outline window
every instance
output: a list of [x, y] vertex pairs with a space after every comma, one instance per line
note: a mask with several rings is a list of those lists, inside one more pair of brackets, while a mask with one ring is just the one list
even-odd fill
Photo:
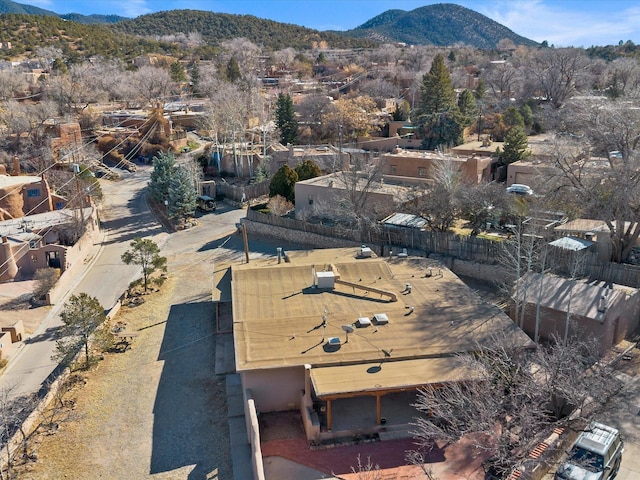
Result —
[[65, 206], [64, 202], [56, 202], [55, 205], [55, 209], [57, 210], [61, 210], [65, 208]]
[[425, 177], [426, 175], [426, 168], [424, 167], [419, 167], [418, 170], [418, 175], [421, 177]]
[[36, 197], [40, 197], [40, 190], [39, 188], [36, 188], [32, 189], [27, 189], [27, 197], [32, 198]]
[[30, 240], [29, 243], [29, 248], [32, 249], [37, 249], [38, 247], [38, 241], [36, 240]]

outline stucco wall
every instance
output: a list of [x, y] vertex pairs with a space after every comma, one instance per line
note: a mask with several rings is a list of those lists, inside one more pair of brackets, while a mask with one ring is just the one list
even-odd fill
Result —
[[[99, 227], [97, 217], [97, 210], [95, 209], [87, 222], [87, 231], [79, 241], [71, 248], [67, 250], [67, 260], [66, 269], [61, 276], [53, 289], [52, 288], [47, 296], [48, 304], [56, 304], [72, 284], [83, 267], [83, 262], [90, 253], [92, 248], [98, 237], [99, 233]], [[110, 305], [105, 305], [104, 308], [110, 308]]]
[[240, 373], [244, 390], [249, 389], [255, 402], [256, 410], [260, 412], [282, 411], [299, 409], [301, 398], [300, 393], [304, 388], [304, 366], [299, 366], [272, 370], [260, 370], [244, 372]]
[[291, 243], [305, 245], [312, 247], [323, 248], [335, 248], [356, 246], [360, 246], [359, 243], [337, 238], [333, 238], [299, 230], [294, 230], [262, 223], [250, 221], [245, 218], [241, 221], [247, 227], [247, 231], [252, 234], [263, 235], [278, 239], [283, 240], [282, 247], [287, 251], [287, 243]]

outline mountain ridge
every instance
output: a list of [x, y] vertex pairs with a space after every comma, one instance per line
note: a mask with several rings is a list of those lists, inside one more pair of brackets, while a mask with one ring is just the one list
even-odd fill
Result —
[[106, 24], [118, 32], [144, 37], [170, 35], [178, 33], [187, 34], [198, 31], [209, 45], [216, 45], [225, 40], [238, 37], [245, 37], [255, 43], [278, 49], [289, 47], [310, 48], [326, 42], [329, 46], [341, 48], [369, 47], [382, 42], [391, 42], [422, 45], [447, 46], [463, 44], [482, 49], [495, 49], [501, 40], [508, 39], [516, 45], [538, 46], [536, 42], [519, 35], [502, 25], [479, 13], [456, 4], [444, 3], [423, 6], [410, 11], [391, 9], [373, 17], [358, 27], [347, 31], [320, 31], [293, 24], [279, 22], [250, 15], [237, 15], [201, 10], [169, 10], [128, 18], [115, 15], [84, 15], [76, 13], [59, 14], [52, 11], [7, 0], [0, 0], [0, 13], [52, 16], [82, 24]]

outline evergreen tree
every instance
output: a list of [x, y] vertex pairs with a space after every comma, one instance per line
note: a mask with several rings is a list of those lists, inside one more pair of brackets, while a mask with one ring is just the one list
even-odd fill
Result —
[[295, 184], [298, 180], [298, 176], [297, 173], [285, 164], [278, 170], [271, 180], [269, 196], [272, 197], [279, 195], [294, 203], [295, 197]]
[[53, 357], [59, 360], [62, 364], [67, 365], [71, 362], [76, 353], [82, 348], [84, 348], [85, 358], [85, 367], [89, 368], [89, 339], [91, 334], [105, 319], [104, 309], [96, 298], [84, 293], [80, 294], [71, 296], [61, 312], [60, 317], [63, 323], [59, 333], [59, 338], [56, 343], [56, 353]]
[[237, 61], [235, 57], [231, 57], [227, 63], [226, 72], [226, 76], [227, 80], [231, 83], [235, 82], [241, 78], [241, 74], [239, 66]]
[[525, 123], [523, 118], [519, 110], [514, 106], [509, 106], [505, 111], [502, 116], [503, 121], [510, 129], [516, 127], [524, 128]]
[[194, 61], [190, 64], [189, 69], [189, 73], [191, 85], [191, 90], [195, 93], [199, 93], [200, 74], [200, 70], [197, 62]]
[[319, 166], [312, 160], [304, 160], [303, 162], [298, 164], [295, 168], [295, 171], [298, 177], [298, 181], [306, 180], [317, 177], [321, 175], [321, 171]]
[[169, 183], [175, 169], [175, 158], [172, 152], [160, 152], [158, 155], [153, 157], [153, 165], [154, 169], [150, 176], [149, 189], [149, 193], [152, 200], [158, 202], [163, 202], [168, 199]]
[[165, 272], [167, 271], [167, 261], [166, 257], [160, 256], [160, 250], [158, 245], [151, 239], [144, 239], [137, 237], [130, 244], [131, 249], [122, 254], [121, 259], [126, 265], [137, 265], [141, 267], [143, 278], [144, 291], [146, 292], [148, 287], [150, 277], [155, 271], [159, 270]]
[[433, 61], [429, 72], [424, 74], [422, 85], [420, 91], [420, 103], [418, 109], [418, 115], [430, 115], [449, 111], [455, 104], [455, 91], [451, 80], [450, 73], [445, 64], [443, 54], [437, 54]]
[[486, 95], [487, 90], [486, 83], [482, 78], [480, 78], [473, 92], [476, 99], [479, 100], [483, 100]]
[[185, 168], [175, 168], [169, 182], [168, 189], [168, 214], [171, 219], [176, 220], [188, 217], [194, 213], [196, 205], [196, 194], [191, 175]]
[[178, 61], [174, 61], [170, 66], [170, 71], [171, 79], [175, 82], [183, 82], [187, 81], [187, 77], [185, 69], [183, 64]]
[[295, 116], [292, 97], [288, 94], [280, 93], [278, 96], [275, 115], [276, 115], [276, 123], [281, 135], [281, 143], [285, 145], [288, 144], [294, 144], [297, 138], [298, 125]]
[[528, 104], [524, 104], [520, 109], [520, 112], [522, 116], [524, 123], [525, 127], [531, 128], [534, 122], [534, 118], [533, 113], [531, 108]]
[[460, 95], [458, 99], [458, 108], [462, 116], [463, 122], [463, 126], [466, 127], [471, 125], [475, 122], [478, 115], [479, 110], [474, 96], [472, 92], [467, 89], [465, 89]]
[[496, 151], [500, 165], [507, 165], [526, 158], [531, 155], [528, 145], [527, 137], [522, 127], [516, 126], [509, 130], [506, 136], [503, 149], [498, 148]]
[[445, 64], [443, 54], [438, 54], [434, 59], [429, 72], [424, 75], [420, 93], [420, 102], [417, 111], [417, 124], [422, 140], [422, 147], [428, 149], [435, 149], [443, 145], [448, 146], [462, 144], [462, 134], [465, 121], [458, 108], [456, 98], [449, 71]]

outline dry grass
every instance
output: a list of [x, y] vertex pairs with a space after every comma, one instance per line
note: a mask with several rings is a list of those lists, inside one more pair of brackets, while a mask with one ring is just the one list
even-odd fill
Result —
[[[170, 353], [164, 353], [168, 341], [182, 342], [173, 332], [170, 339], [165, 338], [165, 329], [175, 303], [182, 304], [184, 296], [192, 296], [194, 288], [185, 277], [194, 277], [194, 272], [185, 270], [167, 281], [160, 292], [145, 296], [146, 302], [133, 308], [124, 307], [115, 320], [127, 323], [126, 331], [138, 331], [131, 348], [122, 353], [107, 354], [97, 367], [85, 374], [87, 384], [69, 393], [76, 419], [62, 424], [54, 435], [41, 435], [34, 444], [38, 461], [21, 466], [18, 479], [85, 479], [89, 478], [132, 479], [230, 478], [231, 471], [226, 411], [224, 378], [215, 377], [212, 365], [202, 365], [207, 381], [185, 370], [183, 379], [170, 378], [177, 390], [210, 407], [199, 412], [176, 412], [176, 418], [195, 430], [186, 439], [180, 425], [174, 425], [164, 412], [172, 409], [171, 389], [164, 388], [162, 383], [172, 371], [165, 364], [171, 358]], [[205, 355], [215, 359], [215, 336], [201, 343]], [[164, 462], [159, 456], [170, 454], [174, 461]], [[207, 425], [209, 429], [200, 433], [196, 430], [198, 425]], [[201, 455], [183, 453], [202, 450]], [[204, 474], [194, 476], [195, 470]]]

